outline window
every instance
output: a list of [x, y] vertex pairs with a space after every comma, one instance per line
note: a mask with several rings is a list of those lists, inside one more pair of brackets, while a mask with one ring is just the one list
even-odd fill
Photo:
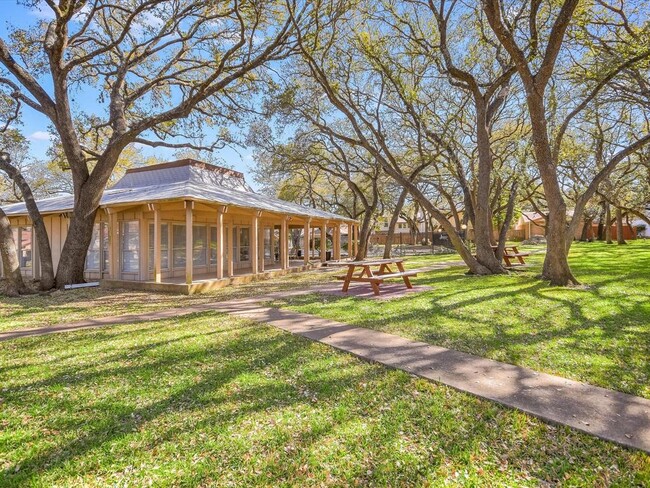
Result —
[[250, 247], [250, 229], [247, 227], [241, 227], [239, 230], [239, 262], [248, 262], [250, 259], [249, 249]]
[[173, 248], [172, 252], [173, 268], [184, 268], [186, 263], [186, 254], [185, 250], [186, 238], [185, 225], [175, 224], [172, 226], [173, 230]]
[[207, 263], [207, 250], [208, 246], [207, 239], [207, 230], [206, 226], [193, 226], [193, 266], [205, 266]]
[[281, 233], [279, 229], [274, 229], [273, 236], [274, 236], [273, 243], [273, 247], [274, 261], [279, 261], [280, 253]]
[[213, 226], [210, 229], [210, 265], [217, 265], [217, 227]]
[[239, 229], [238, 227], [232, 227], [232, 231], [231, 232], [232, 236], [233, 250], [233, 262], [236, 262], [239, 255], [239, 247], [238, 243]]
[[[161, 223], [161, 251], [160, 249], [161, 257], [161, 269], [169, 269], [169, 225], [166, 223]], [[150, 222], [149, 227], [149, 270], [152, 271], [154, 264], [154, 251], [155, 235], [154, 224]]]
[[264, 247], [263, 245], [264, 251], [264, 259], [271, 259], [272, 257], [271, 240], [271, 229], [269, 228], [264, 228], [263, 231]]
[[122, 272], [139, 272], [139, 221], [127, 221], [122, 223], [121, 249], [122, 255]]
[[109, 232], [107, 223], [104, 222], [100, 224], [101, 233], [102, 257], [102, 271], [109, 271]]
[[100, 237], [100, 222], [93, 225], [93, 230], [90, 244], [87, 252], [86, 261], [86, 270], [94, 270], [99, 271], [100, 265], [100, 250], [101, 246]]
[[32, 268], [32, 255], [33, 245], [32, 237], [33, 235], [31, 226], [26, 226], [22, 227], [13, 228], [12, 231], [15, 244], [16, 244], [19, 262], [21, 268]]

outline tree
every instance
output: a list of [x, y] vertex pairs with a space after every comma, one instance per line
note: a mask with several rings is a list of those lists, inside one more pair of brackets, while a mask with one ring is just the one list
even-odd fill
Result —
[[9, 296], [15, 296], [25, 293], [27, 289], [22, 278], [18, 254], [9, 221], [4, 211], [0, 208], [0, 257], [6, 283], [4, 293]]
[[27, 208], [38, 244], [39, 256], [41, 263], [41, 268], [40, 287], [44, 290], [50, 290], [54, 285], [54, 274], [51, 250], [48, 236], [43, 219], [37, 206], [35, 198], [29, 185], [21, 173], [16, 167], [12, 165], [9, 153], [5, 152], [0, 152], [0, 170], [4, 171], [7, 175], [19, 188]]
[[[492, 230], [490, 204], [492, 173], [494, 164], [491, 134], [499, 109], [503, 106], [510, 91], [510, 82], [515, 70], [502, 46], [487, 37], [484, 30], [475, 28], [473, 22], [480, 24], [479, 12], [469, 9], [462, 9], [454, 2], [448, 4], [444, 0], [423, 2], [419, 0], [412, 0], [407, 3], [415, 10], [408, 16], [400, 13], [401, 8], [391, 8], [391, 17], [386, 21], [390, 24], [396, 23], [396, 30], [408, 39], [408, 45], [413, 48], [413, 52], [438, 66], [438, 71], [449, 79], [449, 84], [466, 92], [471, 98], [473, 105], [473, 132], [478, 162], [475, 191], [467, 207], [472, 206], [469, 216], [474, 228], [477, 258], [480, 263], [494, 273], [506, 272], [492, 250]], [[431, 32], [427, 27], [433, 22], [438, 30]], [[426, 17], [427, 9], [433, 17], [432, 22]], [[422, 117], [426, 114], [414, 114], [415, 117]], [[470, 45], [478, 37], [478, 43]]]
[[[304, 107], [303, 114], [316, 128], [348, 144], [361, 147], [370, 154], [387, 174], [408, 190], [424, 209], [436, 219], [449, 235], [450, 240], [472, 272], [476, 274], [491, 274], [490, 270], [475, 258], [465, 244], [459, 230], [447, 218], [446, 214], [428, 199], [416, 182], [410, 181], [409, 176], [415, 168], [409, 165], [428, 165], [434, 162], [434, 155], [439, 152], [425, 135], [425, 129], [416, 121], [405, 122], [403, 104], [413, 98], [404, 95], [421, 81], [420, 71], [412, 72], [409, 80], [391, 78], [386, 70], [378, 68], [368, 52], [380, 37], [367, 34], [367, 18], [350, 20], [343, 15], [349, 5], [319, 2], [320, 8], [331, 13], [325, 30], [300, 32], [298, 40], [304, 66], [295, 66], [294, 76], [283, 76], [283, 80], [299, 79], [301, 88], [312, 83], [316, 85], [309, 95], [301, 95], [304, 103], [293, 103], [294, 106]], [[345, 133], [336, 130], [330, 122], [336, 116], [342, 117], [352, 130]], [[298, 89], [288, 87], [289, 96], [300, 96]], [[404, 157], [410, 146], [417, 157]], [[395, 89], [400, 83], [404, 90]], [[427, 69], [422, 64], [417, 69]], [[325, 98], [316, 94], [324, 92]]]
[[[381, 199], [384, 176], [382, 171], [371, 156], [360, 148], [351, 146], [317, 130], [297, 132], [289, 141], [282, 143], [273, 140], [268, 129], [261, 131], [266, 137], [251, 137], [258, 149], [257, 156], [262, 163], [256, 170], [258, 180], [274, 181], [275, 193], [282, 196], [282, 191], [288, 183], [298, 190], [288, 200], [304, 200], [312, 206], [332, 211], [340, 211], [355, 219], [361, 218], [361, 225], [359, 231], [359, 244], [356, 258], [360, 260], [366, 258], [369, 239], [374, 224], [383, 206]], [[346, 193], [340, 194], [341, 184], [347, 189]], [[295, 107], [290, 110], [285, 104], [284, 110], [295, 111]]]
[[[597, 190], [598, 186], [616, 166], [621, 161], [650, 142], [650, 134], [640, 137], [614, 155], [595, 176], [581, 197], [578, 199], [571, 224], [567, 226], [567, 206], [564, 198], [558, 173], [558, 160], [564, 134], [575, 116], [582, 112], [614, 78], [638, 62], [650, 57], [650, 50], [637, 43], [635, 52], [626, 51], [623, 59], [603, 74], [599, 74], [597, 82], [585, 90], [585, 94], [557, 126], [557, 130], [552, 141], [547, 118], [548, 88], [555, 70], [570, 24], [577, 12], [583, 25], [588, 24], [587, 11], [577, 10], [580, 0], [565, 0], [556, 8], [541, 1], [525, 2], [519, 8], [520, 14], [507, 13], [502, 0], [482, 0], [483, 8], [490, 26], [499, 41], [509, 53], [526, 92], [526, 102], [530, 119], [534, 152], [548, 209], [547, 230], [547, 249], [542, 276], [555, 285], [565, 285], [578, 282], [571, 272], [568, 261], [568, 254], [573, 234], [584, 207]], [[528, 36], [523, 44], [521, 40], [524, 33]]]
[[[285, 3], [272, 1], [263, 3], [250, 0], [236, 0], [225, 2], [142, 0], [115, 1], [111, 0], [61, 0], [46, 2], [54, 19], [27, 30], [14, 28], [6, 39], [0, 39], [0, 63], [9, 74], [0, 78], [0, 84], [10, 88], [12, 97], [48, 118], [58, 138], [72, 176], [74, 203], [69, 230], [60, 258], [56, 279], [57, 286], [83, 281], [84, 264], [101, 195], [125, 148], [135, 143], [157, 147], [211, 149], [225, 144], [226, 136], [217, 134], [211, 143], [204, 143], [205, 129], [221, 124], [236, 123], [248, 104], [252, 103], [251, 95], [266, 63], [286, 57], [292, 52], [294, 32], [319, 14], [306, 3], [298, 6], [297, 0], [288, 3], [292, 11], [291, 19], [287, 16]], [[88, 101], [77, 100], [78, 93], [96, 93], [95, 107], [85, 110]]]

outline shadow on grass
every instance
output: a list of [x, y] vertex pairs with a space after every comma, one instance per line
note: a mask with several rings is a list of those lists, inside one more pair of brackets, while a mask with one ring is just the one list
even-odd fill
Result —
[[385, 331], [462, 351], [530, 367], [638, 395], [649, 396], [647, 385], [650, 375], [650, 365], [647, 361], [647, 352], [650, 348], [650, 305], [647, 299], [650, 294], [650, 248], [647, 244], [637, 249], [612, 249], [595, 243], [594, 247], [579, 246], [573, 265], [576, 275], [590, 286], [564, 289], [549, 286], [535, 278], [538, 268], [507, 276], [485, 277], [466, 276], [461, 268], [423, 274], [413, 283], [433, 287], [432, 291], [392, 300], [370, 308], [364, 299], [311, 295], [296, 297], [276, 304], [332, 317], [348, 322], [353, 325]]
[[[169, 466], [162, 483], [216, 484], [227, 474], [241, 476], [235, 480], [248, 485], [279, 484], [419, 484], [442, 470], [443, 477], [461, 469], [477, 473], [477, 459], [489, 458], [486, 469], [509, 462], [508, 477], [517, 480], [531, 470], [540, 478], [553, 483], [575, 468], [560, 464], [568, 452], [586, 466], [591, 460], [582, 458], [586, 446], [594, 446], [606, 467], [616, 462], [606, 457], [623, 455], [619, 448], [605, 449], [596, 441], [562, 429], [550, 429], [540, 424], [521, 431], [519, 415], [447, 389], [412, 379], [409, 375], [370, 365], [299, 338], [233, 318], [214, 323], [214, 314], [207, 313], [181, 321], [143, 324], [17, 341], [2, 354], [11, 354], [15, 345], [31, 345], [22, 361], [28, 369], [3, 379], [3, 407], [14, 414], [2, 424], [23, 434], [4, 442], [4, 448], [22, 453], [0, 472], [2, 486], [33, 484], [69, 484], [72, 480], [101, 483], [145, 484], [147, 478], [114, 478], [134, 465], [147, 472], [159, 465]], [[520, 464], [542, 447], [532, 464]]]

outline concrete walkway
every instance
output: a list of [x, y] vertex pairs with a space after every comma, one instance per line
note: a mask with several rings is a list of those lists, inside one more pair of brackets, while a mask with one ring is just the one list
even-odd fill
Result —
[[301, 313], [264, 306], [264, 301], [311, 293], [318, 290], [302, 290], [297, 292], [281, 292], [262, 296], [150, 313], [91, 320], [65, 325], [11, 331], [0, 334], [0, 340], [78, 330], [88, 328], [170, 318], [208, 311], [219, 311], [273, 326], [297, 335], [326, 344], [364, 359], [395, 368], [528, 413], [551, 423], [566, 425], [603, 439], [650, 453], [650, 400], [511, 365], [369, 329], [357, 327]]
[[650, 453], [650, 400], [523, 368], [365, 328], [356, 327], [306, 314], [262, 306], [257, 300], [248, 299], [221, 303], [217, 309], [227, 313], [270, 325], [372, 361], [450, 386], [454, 388], [528, 413], [549, 422], [569, 426], [600, 438]]

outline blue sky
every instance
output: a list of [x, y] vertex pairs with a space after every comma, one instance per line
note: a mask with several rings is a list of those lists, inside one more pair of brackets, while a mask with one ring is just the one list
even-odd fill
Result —
[[[45, 159], [47, 151], [50, 145], [49, 121], [46, 117], [28, 107], [24, 107], [22, 115], [22, 124], [18, 127], [30, 142], [32, 153], [37, 159]], [[47, 6], [40, 10], [30, 10], [21, 5], [17, 4], [16, 0], [0, 0], [0, 9], [2, 16], [0, 22], [0, 36], [5, 39], [11, 26], [18, 27], [27, 27], [42, 18], [47, 18]], [[248, 148], [234, 147], [218, 151], [214, 154], [236, 170], [244, 172], [247, 176], [247, 180], [251, 185], [255, 186], [249, 174], [250, 169], [254, 163], [252, 153]], [[155, 148], [141, 147], [144, 155], [154, 155], [162, 159], [173, 159], [174, 150], [163, 148]], [[100, 110], [99, 104], [95, 102], [95, 93], [82, 93], [76, 97], [85, 97], [84, 102], [85, 108], [92, 110], [93, 104]], [[44, 83], [44, 89], [49, 90], [49, 86]]]

